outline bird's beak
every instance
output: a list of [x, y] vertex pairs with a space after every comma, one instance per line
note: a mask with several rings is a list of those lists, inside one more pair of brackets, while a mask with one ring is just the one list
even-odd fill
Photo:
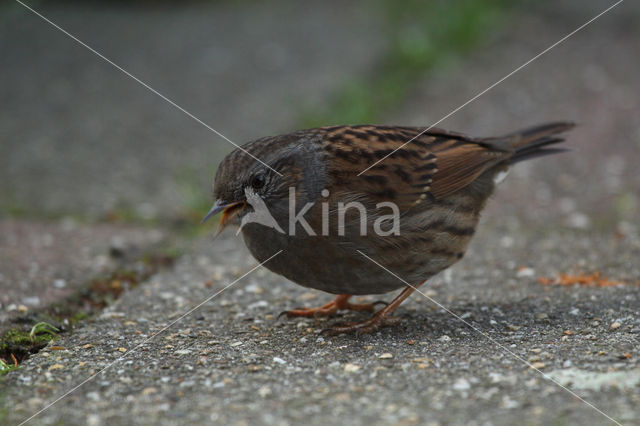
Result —
[[228, 203], [222, 200], [216, 200], [212, 207], [209, 211], [204, 217], [201, 222], [201, 224], [203, 224], [210, 218], [216, 214], [222, 211], [226, 208], [232, 205], [231, 203]]
[[217, 236], [222, 230], [230, 219], [234, 216], [241, 211], [245, 204], [245, 203], [241, 201], [235, 202], [228, 202], [219, 199], [214, 203], [212, 207], [202, 220], [201, 224], [205, 222], [210, 218], [219, 212], [223, 212], [218, 225], [218, 230], [216, 233]]

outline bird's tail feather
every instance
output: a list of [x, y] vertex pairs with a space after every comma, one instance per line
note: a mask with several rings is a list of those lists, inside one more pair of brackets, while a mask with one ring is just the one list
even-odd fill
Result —
[[541, 156], [569, 151], [565, 148], [551, 147], [549, 146], [563, 142], [565, 139], [556, 135], [567, 131], [576, 126], [571, 122], [555, 122], [536, 126], [519, 131], [505, 136], [501, 139], [508, 141], [508, 143], [515, 152], [511, 160], [511, 164]]

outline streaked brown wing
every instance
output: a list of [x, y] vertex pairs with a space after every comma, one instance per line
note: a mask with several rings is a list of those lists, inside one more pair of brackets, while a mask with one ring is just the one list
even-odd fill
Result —
[[[325, 148], [331, 156], [329, 171], [333, 184], [340, 188], [357, 187], [358, 192], [378, 200], [395, 202], [402, 211], [430, 198], [443, 198], [464, 188], [486, 170], [511, 156], [509, 151], [499, 150], [480, 139], [473, 139], [460, 134], [436, 129], [431, 129], [391, 155], [385, 158], [390, 153], [425, 129], [415, 127], [359, 126], [326, 127]], [[380, 159], [382, 161], [361, 175], [356, 175]], [[362, 183], [355, 184], [357, 179], [362, 179]]]
[[493, 150], [489, 145], [471, 141], [463, 141], [460, 143], [455, 143], [448, 147], [444, 147], [433, 152], [436, 158], [437, 171], [433, 177], [433, 182], [431, 186], [431, 193], [436, 199], [445, 197], [454, 193], [462, 189], [468, 185], [484, 172], [498, 163], [507, 159], [512, 155], [509, 152]]

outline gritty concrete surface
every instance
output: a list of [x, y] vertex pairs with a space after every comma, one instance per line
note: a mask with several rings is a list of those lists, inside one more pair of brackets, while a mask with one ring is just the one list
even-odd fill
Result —
[[0, 331], [10, 317], [33, 310], [49, 306], [68, 297], [90, 280], [112, 271], [127, 262], [134, 260], [163, 241], [166, 236], [166, 232], [155, 229], [138, 228], [126, 225], [115, 225], [107, 224], [93, 225], [79, 224], [70, 219], [47, 223], [26, 220], [6, 219], [0, 221]]
[[[362, 337], [321, 335], [319, 331], [332, 324], [364, 317], [352, 313], [332, 320], [276, 320], [277, 314], [284, 309], [324, 303], [329, 296], [302, 289], [262, 269], [256, 270], [182, 319], [182, 314], [221, 290], [254, 265], [239, 240], [231, 235], [214, 242], [206, 238], [170, 272], [162, 273], [127, 294], [100, 316], [54, 342], [58, 350], [45, 349], [28, 360], [20, 370], [8, 373], [4, 401], [8, 423], [23, 420], [101, 369], [109, 368], [35, 418], [36, 424], [175, 424], [212, 422], [223, 424], [326, 424], [328, 420], [341, 424], [517, 424], [612, 424], [607, 418], [524, 364], [523, 359], [621, 423], [633, 424], [640, 413], [640, 352], [637, 347], [640, 336], [639, 266], [640, 242], [637, 236], [599, 237], [581, 231], [527, 232], [517, 228], [496, 228], [488, 223], [473, 242], [468, 256], [448, 273], [436, 278], [422, 291], [470, 324], [471, 328], [417, 293], [398, 310], [403, 324]], [[565, 287], [540, 284], [537, 279], [573, 271], [596, 271], [622, 283], [616, 287]]]

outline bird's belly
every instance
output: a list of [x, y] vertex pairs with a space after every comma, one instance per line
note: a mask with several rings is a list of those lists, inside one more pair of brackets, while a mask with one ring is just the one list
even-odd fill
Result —
[[385, 293], [405, 287], [404, 283], [381, 269], [367, 259], [361, 260], [354, 257], [361, 255], [356, 252], [352, 254], [353, 259], [348, 259], [346, 255], [339, 259], [333, 259], [328, 262], [322, 262], [321, 255], [317, 250], [313, 250], [313, 262], [304, 257], [305, 250], [294, 251], [282, 252], [271, 265], [264, 265], [271, 270], [302, 286], [336, 294], [347, 294], [360, 295]]
[[[400, 253], [392, 259], [385, 258], [375, 250], [360, 248], [358, 244], [351, 241], [305, 236], [288, 236], [258, 225], [243, 228], [243, 236], [248, 249], [258, 261], [263, 262], [282, 249], [279, 254], [267, 262], [264, 266], [273, 272], [279, 274], [300, 285], [335, 294], [350, 294], [359, 295], [384, 293], [403, 288], [407, 286], [406, 282], [414, 286], [457, 261], [437, 257], [411, 256]], [[372, 259], [384, 265], [388, 270], [374, 263]], [[370, 258], [365, 257], [362, 253], [367, 254]]]

